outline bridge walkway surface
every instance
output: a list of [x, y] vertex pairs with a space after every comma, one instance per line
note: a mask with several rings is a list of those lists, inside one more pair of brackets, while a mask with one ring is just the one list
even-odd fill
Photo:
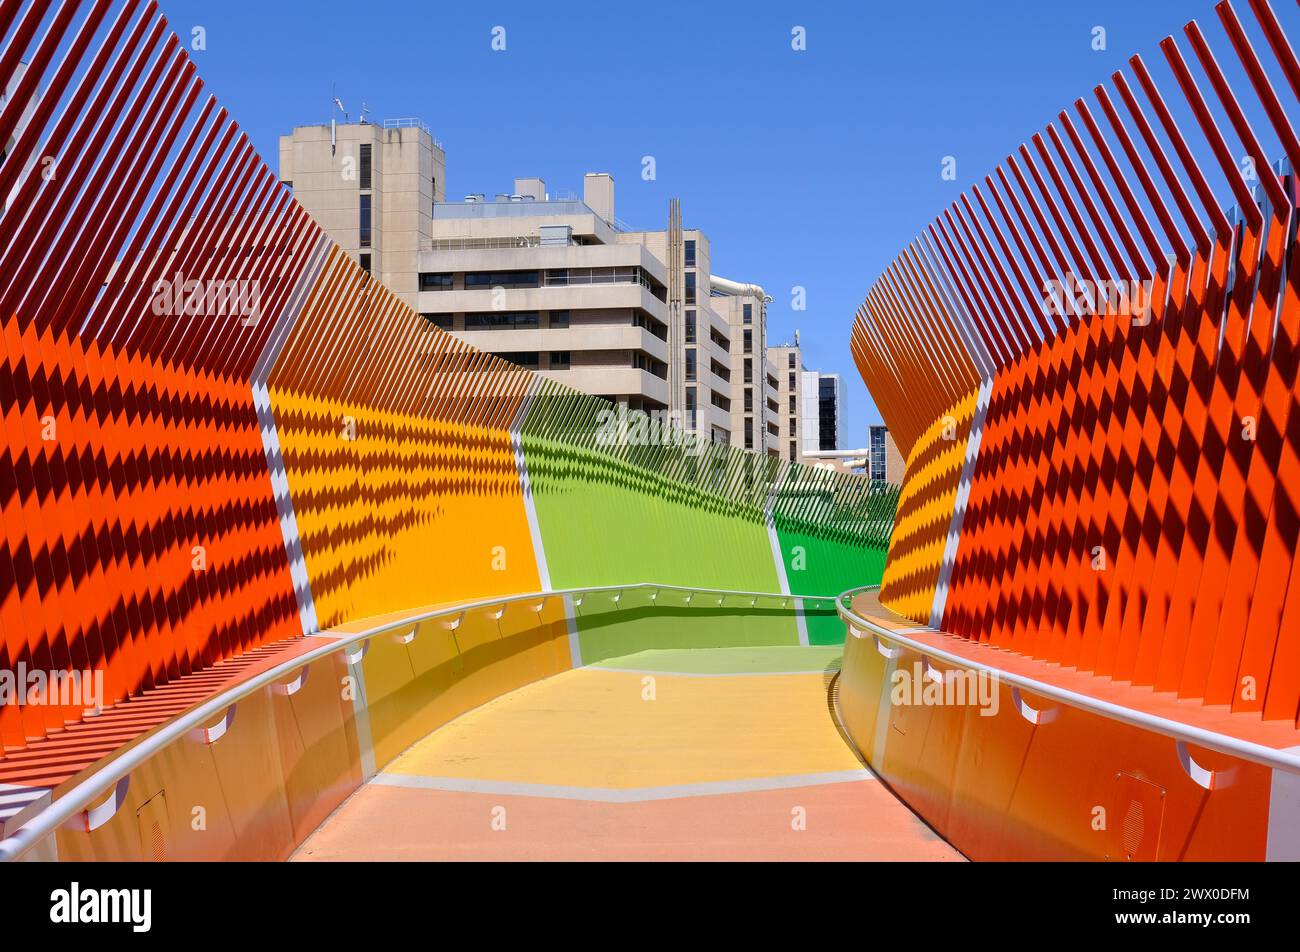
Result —
[[839, 647], [770, 647], [643, 651], [567, 672], [501, 696], [423, 738], [344, 803], [294, 854], [294, 861], [359, 860], [959, 860], [963, 858], [890, 793], [860, 760], [840, 732], [828, 699], [839, 664]]

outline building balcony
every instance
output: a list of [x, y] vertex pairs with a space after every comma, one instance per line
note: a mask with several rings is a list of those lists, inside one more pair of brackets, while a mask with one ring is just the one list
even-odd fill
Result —
[[[702, 354], [708, 358], [715, 359], [721, 364], [729, 368], [731, 367], [731, 358], [728, 349], [722, 347], [710, 337], [704, 337], [700, 346], [701, 346]], [[697, 340], [701, 339], [697, 335]]]
[[439, 203], [434, 205], [432, 214], [435, 232], [444, 233], [454, 228], [478, 236], [491, 234], [502, 235], [512, 229], [519, 229], [521, 222], [527, 222], [530, 230], [542, 224], [568, 224], [575, 234], [591, 236], [602, 244], [616, 244], [619, 232], [581, 201], [477, 201]]
[[700, 425], [700, 429], [706, 432], [711, 432], [711, 427], [714, 426], [731, 431], [731, 413], [708, 402], [701, 409], [701, 421], [707, 421], [709, 426]]
[[506, 289], [496, 292], [492, 289], [425, 291], [419, 293], [417, 307], [421, 314], [486, 313], [494, 311], [537, 311], [613, 309], [620, 310], [640, 309], [665, 325], [668, 321], [668, 306], [640, 283], [629, 280], [625, 283], [554, 286]]
[[648, 372], [634, 367], [592, 366], [576, 366], [566, 370], [540, 370], [539, 374], [580, 391], [601, 396], [639, 396], [663, 405], [668, 403], [668, 382]]
[[490, 329], [453, 330], [449, 332], [480, 350], [497, 353], [510, 352], [523, 352], [568, 351], [574, 354], [592, 351], [627, 351], [644, 353], [662, 362], [668, 363], [668, 344], [645, 329], [628, 324], [584, 324], [565, 328]]
[[540, 245], [536, 235], [518, 234], [519, 228], [512, 229], [510, 235], [490, 236], [452, 235], [435, 226], [435, 234], [422, 245], [418, 260], [420, 272], [455, 273], [490, 271], [533, 271], [625, 267], [641, 267], [663, 287], [667, 281], [667, 272], [663, 263], [640, 244], [581, 245]]

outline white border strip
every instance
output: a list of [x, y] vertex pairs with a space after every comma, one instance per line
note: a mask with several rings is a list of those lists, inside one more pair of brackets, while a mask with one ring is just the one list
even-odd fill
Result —
[[870, 770], [861, 768], [819, 773], [752, 778], [673, 785], [626, 788], [610, 788], [541, 784], [403, 774], [384, 772], [375, 777], [373, 784], [384, 786], [452, 792], [617, 803], [634, 803], [705, 796], [736, 794], [876, 780], [877, 776]]

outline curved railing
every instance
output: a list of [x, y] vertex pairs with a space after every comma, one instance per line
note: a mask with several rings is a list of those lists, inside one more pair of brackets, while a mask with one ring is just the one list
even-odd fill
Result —
[[884, 654], [884, 646], [909, 649], [924, 659], [940, 661], [960, 668], [987, 673], [1016, 692], [1017, 706], [1023, 716], [1037, 724], [1029, 715], [1041, 715], [1018, 699], [1019, 691], [1025, 691], [1039, 697], [1171, 738], [1179, 745], [1178, 753], [1190, 775], [1199, 769], [1186, 750], [1188, 744], [1291, 773], [1300, 774], [1300, 755], [1198, 727], [1066, 689], [973, 660], [935, 647], [879, 625], [855, 613], [851, 607], [853, 598], [862, 593], [880, 588], [874, 585], [846, 590], [836, 600], [837, 613], [846, 624], [848, 637], [864, 638], [870, 635]]
[[[298, 675], [316, 661], [344, 652], [350, 660], [358, 659], [367, 642], [379, 636], [435, 619], [461, 619], [469, 613], [529, 601], [539, 617], [551, 599], [567, 599], [577, 608], [592, 596], [610, 595], [617, 605], [625, 593], [650, 591], [649, 599], [655, 603], [662, 593], [675, 592], [686, 596], [684, 605], [692, 605], [698, 600], [717, 601], [711, 608], [761, 607], [779, 610], [830, 611], [837, 599], [833, 596], [815, 596], [690, 587], [644, 582], [622, 585], [556, 590], [486, 598], [402, 616], [355, 632], [337, 635], [329, 643], [309, 650], [229, 688], [159, 726], [126, 749], [104, 761], [0, 843], [0, 862], [18, 859], [68, 823], [82, 830], [94, 830], [113, 816], [124, 800], [132, 771], [186, 735], [199, 736], [209, 744], [219, 738], [232, 723], [236, 704], [262, 688], [275, 684], [289, 694], [302, 679]], [[90, 805], [111, 790], [111, 795], [96, 806]], [[292, 677], [287, 686], [276, 684]]]

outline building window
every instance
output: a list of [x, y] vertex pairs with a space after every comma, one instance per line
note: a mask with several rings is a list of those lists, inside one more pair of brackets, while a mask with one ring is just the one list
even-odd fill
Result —
[[549, 322], [550, 328], [568, 328], [570, 325], [570, 311], [566, 310], [550, 311]]
[[370, 143], [360, 144], [359, 161], [359, 189], [368, 190], [372, 188], [372, 147]]
[[788, 368], [793, 370], [796, 366], [796, 358], [794, 353], [790, 352], [788, 355]]
[[743, 333], [743, 341], [744, 353], [748, 354], [753, 352], [753, 333], [751, 329], [745, 329]]
[[837, 396], [834, 378], [822, 378], [819, 382], [819, 404], [818, 408], [819, 430], [819, 449], [824, 451], [838, 449], [837, 442]]
[[696, 351], [693, 347], [685, 350], [685, 380], [692, 381], [696, 380], [697, 372]]
[[746, 388], [744, 394], [744, 408], [745, 412], [753, 412], [753, 393], [752, 388]]
[[752, 449], [754, 444], [753, 437], [753, 422], [752, 418], [745, 418], [745, 449]]
[[696, 276], [694, 272], [689, 272], [685, 274], [685, 304], [696, 304]]
[[571, 366], [571, 354], [567, 351], [555, 351], [550, 354], [550, 370], [568, 370]]
[[372, 270], [371, 263], [371, 255], [368, 253], [361, 253], [358, 257], [358, 263], [361, 270], [368, 276], [370, 275]]
[[743, 379], [744, 383], [753, 383], [753, 365], [752, 358], [745, 358], [744, 363], [744, 374]]
[[753, 322], [752, 304], [743, 304], [743, 323], [750, 326]]
[[697, 428], [697, 415], [696, 388], [692, 387], [687, 387], [685, 393], [685, 404], [687, 419], [687, 428], [693, 430]]
[[639, 311], [633, 310], [631, 313], [631, 325], [647, 330], [661, 340], [667, 340], [667, 330], [666, 326], [659, 322], [650, 318]]
[[684, 252], [684, 261], [685, 267], [696, 267], [696, 243], [694, 239], [685, 241]]
[[435, 326], [445, 330], [452, 330], [453, 326], [453, 316], [450, 314], [422, 314], [421, 316]]
[[788, 389], [792, 391], [797, 391], [796, 376], [795, 372], [791, 372], [788, 377]]
[[466, 290], [475, 290], [498, 287], [511, 288], [535, 288], [539, 286], [538, 271], [468, 272], [464, 275], [464, 286]]
[[537, 370], [539, 366], [539, 352], [504, 352], [496, 355], [500, 358], [527, 369]]
[[685, 342], [689, 344], [696, 343], [696, 311], [688, 309], [685, 313]]
[[789, 443], [789, 458], [792, 462], [797, 459], [797, 441], [792, 439]]
[[360, 199], [359, 230], [359, 246], [365, 248], [371, 247], [372, 229], [372, 196], [368, 194], [361, 194]]
[[475, 329], [518, 328], [536, 328], [540, 326], [539, 316], [538, 312], [487, 312], [465, 314], [465, 330]]
[[610, 267], [546, 269], [544, 276], [544, 286], [556, 286], [599, 285], [608, 284], [638, 284], [652, 292], [658, 299], [663, 300], [662, 287], [656, 284], [646, 270], [638, 266], [615, 266]]
[[631, 364], [634, 368], [646, 371], [661, 379], [667, 379], [667, 365], [643, 353], [637, 352], [633, 352], [632, 357]]
[[453, 275], [449, 273], [421, 273], [419, 277], [419, 291], [432, 291], [451, 290], [453, 286]]
[[789, 414], [796, 414], [796, 399], [795, 395], [791, 394], [788, 399], [789, 405]]
[[886, 452], [886, 441], [887, 427], [874, 424], [870, 429], [869, 464], [869, 475], [872, 480], [885, 481], [887, 477]]

